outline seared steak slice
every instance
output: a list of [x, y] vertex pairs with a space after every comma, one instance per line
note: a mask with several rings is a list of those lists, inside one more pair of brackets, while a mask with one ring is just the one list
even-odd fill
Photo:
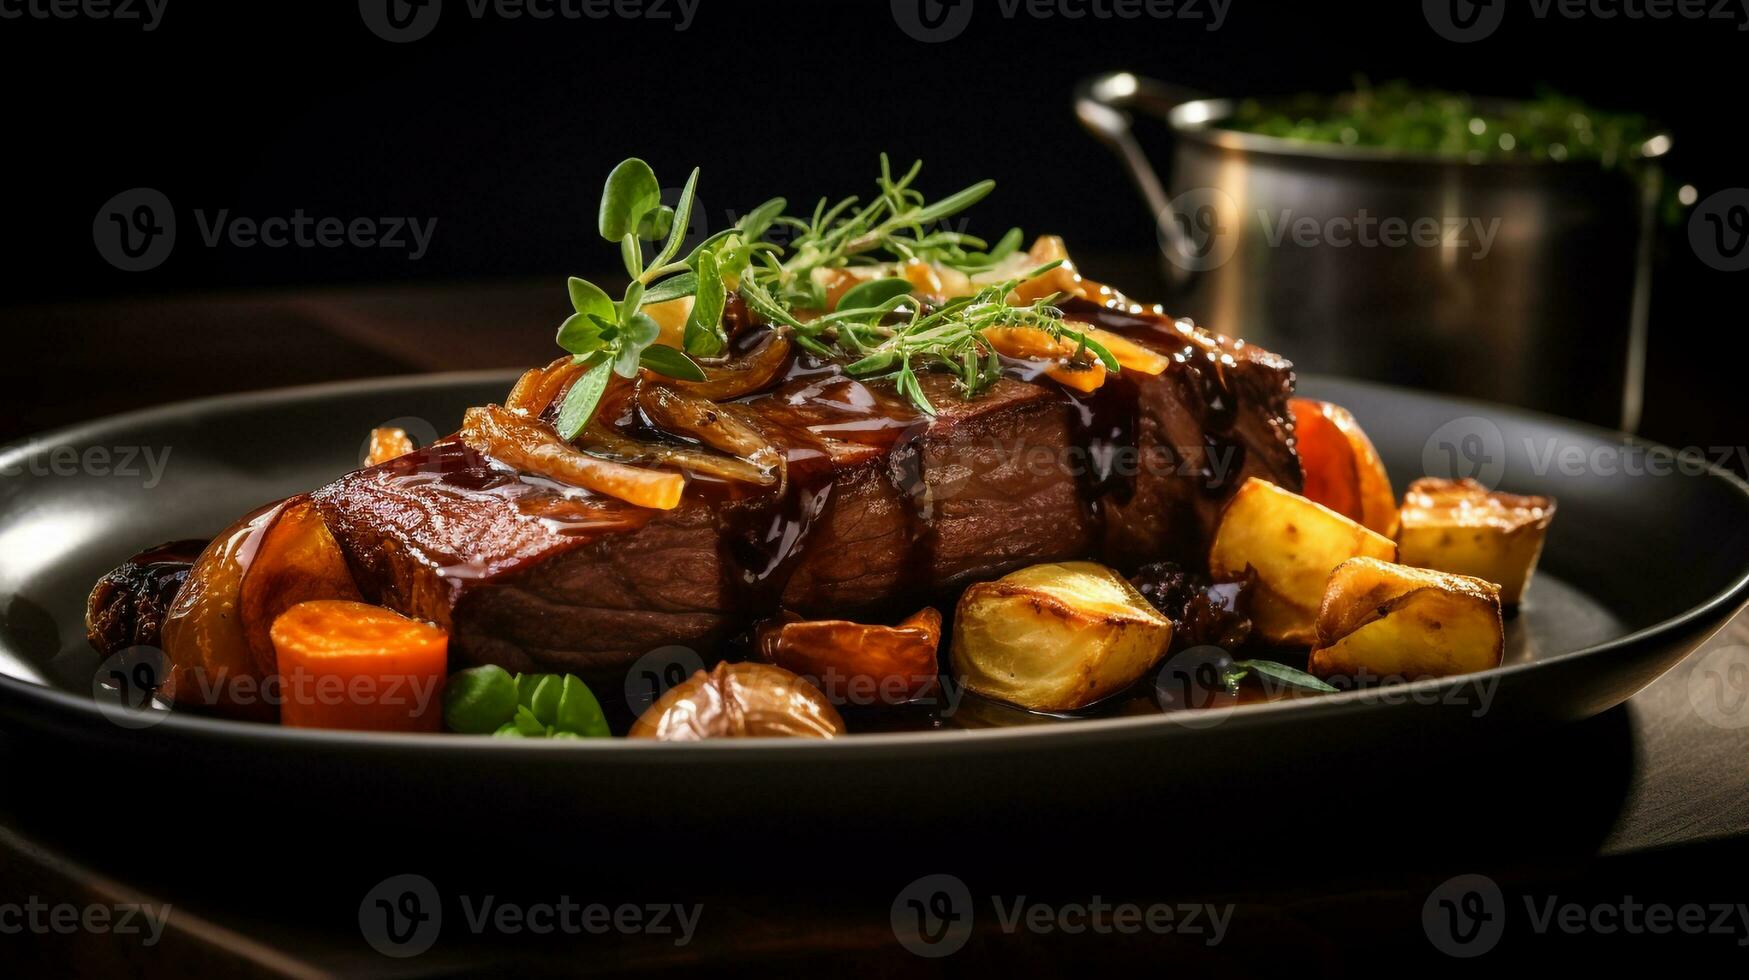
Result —
[[971, 402], [956, 396], [946, 375], [922, 376], [937, 417], [922, 416], [880, 382], [857, 382], [827, 365], [800, 365], [789, 382], [726, 406], [786, 452], [790, 478], [780, 491], [694, 479], [680, 507], [659, 514], [513, 472], [457, 444], [443, 444], [345, 477], [314, 495], [368, 599], [449, 628], [457, 661], [594, 674], [620, 669], [654, 647], [683, 644], [709, 659], [718, 644], [783, 605], [806, 615], [895, 616], [926, 602], [951, 603], [961, 586], [1037, 562], [1093, 557], [1127, 569], [1162, 559], [1201, 569], [1220, 505], [1245, 476], [1256, 475], [1298, 490], [1301, 477], [1286, 406], [1294, 380], [1289, 363], [1254, 347], [1176, 328], [1162, 318], [1119, 315], [1087, 306], [1069, 311], [1175, 357], [1163, 375], [1120, 374], [1092, 396], [1072, 395], [1052, 382], [1005, 378]]

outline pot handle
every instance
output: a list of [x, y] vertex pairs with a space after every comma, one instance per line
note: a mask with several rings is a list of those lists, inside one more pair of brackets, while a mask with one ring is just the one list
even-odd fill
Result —
[[[1180, 254], [1191, 254], [1192, 249], [1184, 231], [1170, 215], [1170, 204], [1163, 182], [1132, 133], [1132, 109], [1163, 118], [1177, 105], [1205, 98], [1200, 92], [1124, 72], [1113, 72], [1083, 81], [1075, 89], [1075, 110], [1080, 121], [1087, 130], [1116, 153], [1153, 214], [1162, 250], [1174, 249]], [[1171, 261], [1163, 263], [1173, 288], [1185, 287], [1194, 273]]]

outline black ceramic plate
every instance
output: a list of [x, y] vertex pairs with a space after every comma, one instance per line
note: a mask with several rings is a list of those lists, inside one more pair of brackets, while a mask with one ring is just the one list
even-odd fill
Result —
[[162, 540], [208, 535], [256, 505], [325, 483], [357, 463], [364, 432], [392, 420], [428, 437], [453, 428], [465, 407], [501, 397], [512, 378], [494, 373], [351, 383], [207, 400], [130, 415], [40, 437], [0, 456], [0, 723], [13, 734], [51, 738], [57, 746], [177, 763], [160, 770], [272, 782], [292, 771], [318, 773], [334, 787], [367, 786], [373, 794], [466, 792], [515, 783], [523, 798], [600, 803], [599, 787], [611, 783], [614, 799], [684, 811], [734, 806], [753, 814], [837, 785], [895, 808], [926, 797], [938, 808], [959, 796], [1014, 792], [1045, 782], [1062, 791], [1119, 785], [1252, 758], [1289, 766], [1301, 755], [1389, 751], [1432, 738], [1587, 717], [1628, 699], [1712, 634], [1749, 596], [1749, 487], [1711, 466], [1597, 430], [1500, 408], [1359, 383], [1306, 378], [1302, 392], [1349, 406], [1376, 443], [1399, 489], [1417, 475], [1476, 475], [1506, 490], [1557, 496], [1560, 507], [1528, 602], [1510, 628], [1508, 662], [1499, 669], [1463, 678], [1205, 712], [1125, 714], [1055, 724], [862, 735], [827, 743], [750, 740], [687, 745], [392, 736], [304, 731], [173, 714], [142, 730], [117, 724], [100, 712], [90, 690], [97, 659], [82, 640], [83, 599], [96, 577], [139, 548]]

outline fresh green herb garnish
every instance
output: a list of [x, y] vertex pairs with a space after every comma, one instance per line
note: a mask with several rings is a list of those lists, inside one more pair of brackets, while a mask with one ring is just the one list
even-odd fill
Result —
[[[770, 323], [792, 329], [797, 345], [817, 356], [849, 361], [846, 371], [861, 377], [886, 377], [923, 412], [935, 412], [917, 379], [919, 369], [951, 371], [963, 396], [970, 397], [997, 379], [1000, 359], [981, 331], [994, 327], [1033, 329], [1070, 340], [1113, 372], [1119, 367], [1108, 352], [1065, 324], [1051, 297], [1020, 308], [1006, 305], [1014, 287], [1056, 267], [1050, 264], [1019, 278], [991, 284], [935, 310], [925, 311], [904, 278], [877, 275], [846, 292], [832, 310], [816, 271], [858, 268], [866, 276], [886, 263], [922, 260], [972, 275], [989, 272], [1016, 254], [1023, 238], [1014, 228], [994, 244], [938, 225], [984, 198], [995, 185], [985, 180], [931, 204], [913, 187], [921, 164], [895, 178], [883, 154], [877, 196], [865, 205], [853, 197], [830, 203], [823, 199], [806, 220], [787, 216], [785, 199], [773, 199], [752, 210], [732, 228], [708, 238], [683, 259], [678, 258], [699, 175], [695, 169], [674, 209], [661, 205], [657, 177], [642, 160], [626, 160], [610, 174], [600, 204], [599, 231], [606, 240], [619, 242], [631, 285], [617, 303], [596, 285], [574, 277], [569, 284], [574, 313], [558, 330], [558, 344], [589, 368], [567, 393], [557, 418], [560, 435], [571, 440], [589, 423], [612, 374], [632, 378], [640, 367], [688, 381], [705, 377], [693, 358], [718, 356], [728, 343], [722, 324], [728, 291], [734, 289], [752, 312]], [[656, 344], [661, 329], [642, 308], [689, 296], [695, 299], [684, 329], [683, 350]], [[666, 236], [666, 244], [646, 267], [640, 242]], [[791, 233], [788, 248], [765, 239], [779, 228]]]
[[467, 734], [493, 734], [504, 737], [557, 738], [605, 737], [610, 734], [600, 705], [588, 687], [574, 675], [520, 674], [513, 676], [499, 667], [490, 665], [456, 672], [447, 681], [444, 698], [444, 716], [447, 725], [456, 732]]
[[[972, 296], [955, 300], [927, 315], [914, 303], [908, 321], [893, 327], [882, 322], [898, 301], [898, 297], [868, 309], [842, 310], [814, 321], [804, 329], [811, 331], [826, 323], [839, 350], [862, 355], [844, 370], [855, 376], [891, 376], [899, 392], [928, 414], [935, 412], [915, 375], [918, 366], [936, 367], [954, 374], [963, 393], [975, 393], [999, 377], [1000, 360], [981, 332], [994, 328], [1024, 328], [1036, 330], [1055, 338], [1071, 339], [1112, 371], [1119, 370], [1115, 357], [1083, 333], [1070, 328], [1048, 297], [1023, 308], [1008, 305], [1005, 298], [1023, 280], [1015, 279], [988, 286]], [[1052, 270], [1058, 262], [1030, 272], [1028, 279]], [[823, 339], [823, 330], [813, 338]]]
[[451, 730], [465, 734], [491, 734], [514, 714], [517, 703], [515, 683], [511, 675], [498, 666], [489, 665], [457, 672], [448, 678], [444, 691], [444, 720]]
[[[599, 207], [598, 230], [604, 239], [618, 243], [630, 283], [619, 301], [615, 303], [603, 289], [585, 280], [571, 277], [568, 286], [574, 312], [559, 328], [556, 342], [589, 370], [568, 391], [559, 412], [558, 429], [563, 438], [572, 439], [589, 423], [612, 373], [631, 379], [642, 368], [686, 380], [702, 380], [705, 374], [687, 354], [714, 354], [721, 344], [692, 343], [693, 327], [688, 323], [688, 353], [656, 344], [661, 327], [641, 309], [647, 304], [686, 295], [703, 285], [696, 264], [698, 253], [676, 262], [690, 220], [699, 172], [692, 172], [674, 209], [660, 203], [660, 186], [651, 168], [643, 160], [628, 159], [615, 168], [606, 182]], [[641, 242], [664, 242], [646, 268]], [[720, 335], [720, 308], [717, 322], [709, 325], [713, 340]], [[692, 276], [685, 282], [658, 282], [684, 274]]]
[[1336, 693], [1338, 689], [1310, 674], [1277, 662], [1262, 660], [1240, 660], [1231, 662], [1223, 682], [1231, 689], [1235, 689], [1239, 682], [1251, 672], [1262, 677], [1293, 688], [1323, 693]]

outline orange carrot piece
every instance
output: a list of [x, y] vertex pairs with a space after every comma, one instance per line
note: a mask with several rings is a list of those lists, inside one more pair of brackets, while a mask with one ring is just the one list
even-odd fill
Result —
[[1077, 326], [1070, 329], [1081, 329], [1092, 340], [1098, 343], [1111, 353], [1123, 370], [1154, 376], [1164, 373], [1172, 363], [1170, 357], [1140, 345], [1117, 333], [1097, 328], [1084, 328]]
[[1077, 345], [1072, 341], [1054, 337], [1040, 330], [1021, 327], [993, 327], [983, 330], [983, 336], [997, 352], [1010, 357], [1035, 360], [1060, 360], [1072, 357]]
[[270, 635], [277, 653], [282, 693], [281, 723], [292, 727], [412, 732], [439, 732], [442, 714], [441, 693], [447, 674], [447, 635], [436, 627], [407, 618], [385, 608], [347, 600], [314, 600], [296, 605], [275, 619]]
[[1043, 371], [1049, 377], [1066, 387], [1085, 393], [1095, 391], [1104, 383], [1107, 373], [1103, 364], [1096, 361], [1089, 365], [1052, 364]]

